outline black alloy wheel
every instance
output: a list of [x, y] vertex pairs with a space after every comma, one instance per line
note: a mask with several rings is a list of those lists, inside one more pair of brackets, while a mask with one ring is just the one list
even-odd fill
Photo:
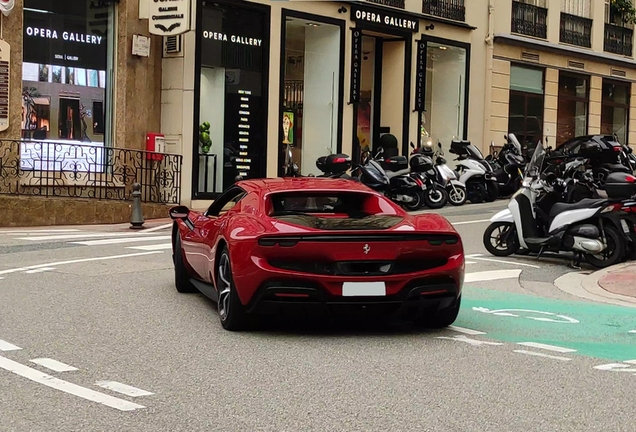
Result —
[[483, 242], [485, 247], [488, 251], [491, 254], [498, 257], [506, 257], [516, 253], [519, 248], [519, 245], [516, 228], [513, 223], [505, 222], [495, 222], [488, 226], [483, 235]]
[[239, 298], [234, 284], [228, 247], [224, 247], [221, 253], [217, 266], [217, 283], [218, 297], [217, 306], [220, 321], [224, 329], [231, 331], [239, 331], [244, 329], [248, 323], [248, 318], [246, 314], [245, 309]]
[[605, 235], [607, 243], [607, 247], [601, 252], [597, 254], [585, 254], [584, 257], [587, 262], [597, 268], [605, 268], [616, 264], [620, 262], [627, 251], [627, 245], [625, 239], [615, 227], [607, 225], [604, 228]]

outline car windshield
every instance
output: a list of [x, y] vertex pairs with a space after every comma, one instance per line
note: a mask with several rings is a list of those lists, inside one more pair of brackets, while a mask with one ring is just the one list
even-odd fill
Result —
[[536, 147], [531, 160], [527, 165], [524, 172], [524, 178], [535, 178], [541, 173], [541, 169], [545, 158], [545, 151], [541, 141], [539, 141]]
[[385, 197], [369, 193], [345, 191], [309, 191], [282, 192], [269, 195], [268, 199], [271, 203], [269, 216], [282, 221], [299, 225], [322, 229], [387, 229], [403, 220], [395, 208]]

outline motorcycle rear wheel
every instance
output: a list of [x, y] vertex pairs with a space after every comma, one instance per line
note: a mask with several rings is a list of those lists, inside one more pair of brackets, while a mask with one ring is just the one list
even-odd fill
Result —
[[[599, 268], [606, 268], [620, 262], [627, 251], [627, 246], [623, 237], [619, 231], [612, 226], [605, 226], [604, 229], [608, 245], [606, 249], [599, 254], [594, 255], [590, 254], [585, 254], [584, 257], [587, 262], [593, 266]], [[598, 258], [598, 256], [602, 256], [604, 258]]]
[[409, 194], [409, 196], [413, 197], [414, 199], [415, 200], [409, 203], [403, 203], [404, 208], [408, 211], [416, 211], [422, 208], [424, 204], [423, 196], [423, 192], [419, 191], [412, 194]]
[[433, 209], [440, 209], [444, 207], [447, 203], [449, 198], [447, 191], [441, 186], [435, 185], [434, 188], [430, 188], [423, 193], [424, 202], [427, 207]]

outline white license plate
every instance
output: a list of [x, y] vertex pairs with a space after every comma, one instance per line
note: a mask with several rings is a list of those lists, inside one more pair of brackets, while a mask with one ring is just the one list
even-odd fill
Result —
[[343, 284], [342, 293], [343, 297], [370, 296], [386, 296], [386, 287], [384, 282], [345, 282]]
[[629, 227], [626, 221], [621, 219], [620, 221], [621, 223], [622, 228], [625, 234], [629, 234], [630, 232]]

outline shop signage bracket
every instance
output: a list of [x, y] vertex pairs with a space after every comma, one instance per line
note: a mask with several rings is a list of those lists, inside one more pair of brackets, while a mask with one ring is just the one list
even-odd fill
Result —
[[10, 65], [10, 45], [2, 39], [0, 39], [0, 131], [6, 131], [9, 127], [9, 113]]
[[151, 0], [148, 7], [149, 25], [149, 33], [153, 35], [166, 36], [174, 36], [186, 33], [190, 30], [191, 0]]

